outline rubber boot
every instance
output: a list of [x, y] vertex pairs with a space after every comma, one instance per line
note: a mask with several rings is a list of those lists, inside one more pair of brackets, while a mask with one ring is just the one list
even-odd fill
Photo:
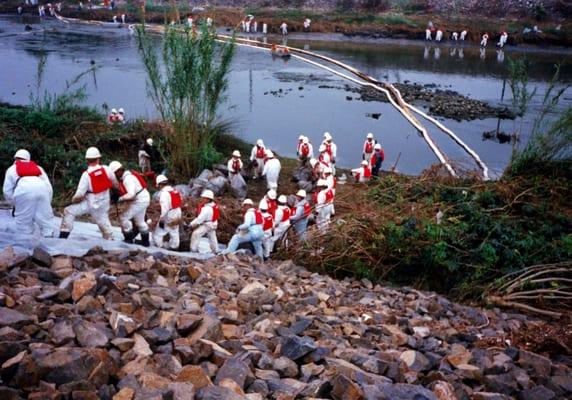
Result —
[[67, 239], [69, 237], [70, 233], [71, 232], [60, 231], [59, 238], [62, 239]]
[[145, 247], [149, 247], [150, 245], [149, 236], [149, 232], [145, 232], [147, 233], [141, 233], [141, 240], [135, 240], [135, 242], [136, 244], [141, 245]]
[[130, 232], [123, 232], [124, 238], [123, 242], [124, 241], [126, 243], [133, 244], [133, 240], [135, 236], [133, 231], [128, 231]]

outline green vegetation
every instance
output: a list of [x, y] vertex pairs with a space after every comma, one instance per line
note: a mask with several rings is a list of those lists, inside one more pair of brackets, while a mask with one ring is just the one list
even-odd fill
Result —
[[385, 280], [449, 293], [461, 297], [478, 298], [492, 281], [531, 265], [568, 260], [572, 259], [572, 204], [568, 201], [572, 195], [572, 162], [545, 164], [544, 174], [513, 177], [496, 182], [483, 182], [445, 178], [429, 173], [420, 177], [386, 176], [372, 183], [366, 195], [354, 190], [341, 192], [337, 197], [336, 214], [340, 215], [339, 222], [326, 237], [318, 237], [302, 248], [297, 247], [287, 254], [296, 261], [319, 271], [331, 273], [339, 276], [354, 275], [376, 280]]
[[168, 130], [165, 139], [165, 148], [169, 155], [170, 169], [173, 173], [186, 177], [193, 176], [203, 168], [221, 159], [222, 155], [214, 148], [214, 141], [218, 135], [228, 130], [230, 124], [217, 118], [218, 107], [224, 99], [228, 84], [228, 76], [235, 47], [233, 42], [221, 45], [217, 44], [215, 35], [203, 24], [200, 28], [200, 34], [167, 26], [159, 56], [157, 49], [144, 29], [138, 30], [139, 49], [148, 79], [148, 92]]

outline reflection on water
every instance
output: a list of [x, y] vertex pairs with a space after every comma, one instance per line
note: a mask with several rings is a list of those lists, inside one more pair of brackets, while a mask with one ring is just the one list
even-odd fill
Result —
[[[227, 103], [220, 110], [221, 118], [234, 120], [236, 133], [253, 143], [259, 136], [281, 155], [294, 156], [296, 139], [301, 134], [308, 135], [314, 144], [318, 144], [324, 131], [332, 132], [340, 150], [340, 166], [358, 166], [361, 156], [361, 147], [366, 133], [373, 132], [383, 145], [387, 156], [386, 169], [397, 163], [397, 169], [406, 173], [417, 173], [436, 161], [426, 144], [411, 125], [388, 103], [360, 101], [359, 95], [345, 90], [347, 83], [339, 78], [295, 59], [285, 60], [256, 49], [240, 48], [233, 63]], [[89, 104], [99, 108], [103, 103], [125, 108], [130, 117], [154, 118], [157, 114], [146, 92], [145, 75], [136, 47], [136, 39], [125, 30], [84, 26], [68, 26], [48, 22], [41, 25], [47, 30], [42, 33], [4, 38], [0, 51], [0, 74], [7, 79], [0, 86], [0, 98], [5, 101], [27, 103], [30, 89], [34, 83], [37, 61], [41, 54], [48, 54], [46, 90], [62, 90], [66, 80], [89, 68], [93, 60], [98, 67], [97, 84], [86, 82], [89, 95]], [[377, 79], [393, 82], [431, 84], [496, 104], [510, 105], [510, 94], [506, 87], [506, 59], [524, 54], [490, 48], [481, 50], [474, 47], [416, 44], [396, 42], [380, 43], [360, 43], [331, 40], [310, 41], [305, 38], [320, 38], [319, 34], [285, 38], [249, 34], [250, 39], [268, 43], [281, 43], [322, 53], [354, 66]], [[511, 145], [483, 139], [483, 132], [498, 130], [514, 132], [515, 122], [491, 119], [466, 122], [444, 120], [445, 124], [477, 151], [488, 165], [499, 172], [503, 169], [510, 155]], [[559, 54], [531, 53], [526, 56], [531, 61], [530, 84], [540, 87], [535, 102], [537, 106], [553, 71], [553, 65], [564, 57]], [[468, 163], [466, 155], [439, 131], [432, 127], [429, 132], [445, 153], [453, 160]], [[3, 31], [23, 31], [18, 19], [1, 17], [0, 22]], [[563, 79], [572, 80], [571, 66], [564, 66], [561, 72]], [[525, 140], [530, 130], [531, 118], [523, 122]]]

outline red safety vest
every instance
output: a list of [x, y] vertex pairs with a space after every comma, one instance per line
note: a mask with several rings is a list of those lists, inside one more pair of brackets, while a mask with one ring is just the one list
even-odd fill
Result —
[[374, 145], [374, 141], [371, 141], [367, 140], [364, 147], [365, 153], [367, 153], [369, 154], [373, 152]]
[[266, 149], [263, 147], [259, 147], [257, 146], [256, 154], [256, 158], [265, 158], [266, 153]]
[[291, 210], [289, 207], [285, 206], [284, 206], [282, 207], [281, 208], [283, 213], [282, 218], [280, 222], [285, 222], [289, 220], [291, 212]]
[[278, 205], [276, 200], [268, 199], [268, 198], [266, 199], [268, 206], [268, 211], [274, 218]]
[[[252, 209], [255, 215], [255, 224], [260, 225], [258, 224], [263, 224], [263, 216], [261, 212], [257, 209], [253, 208]], [[243, 214], [243, 218], [246, 214], [250, 209]]]
[[[330, 166], [329, 163], [324, 160], [324, 155], [322, 152], [319, 157], [319, 162], [323, 164], [324, 166], [328, 167]], [[330, 159], [331, 161], [331, 156]]]
[[[138, 172], [134, 171], [130, 171], [132, 175], [136, 177], [140, 184], [142, 188], [137, 194], [138, 194], [142, 191], [147, 188], [147, 183], [146, 181]], [[119, 183], [119, 191], [121, 196], [127, 194], [127, 191], [122, 180]]]
[[303, 143], [301, 147], [301, 152], [302, 156], [307, 157], [309, 155], [309, 151], [310, 149], [308, 144], [307, 143]]
[[182, 203], [182, 198], [180, 194], [177, 190], [173, 189], [167, 193], [171, 194], [170, 195], [171, 199], [171, 210], [176, 209], [181, 207]]
[[326, 143], [326, 151], [330, 156], [331, 159], [333, 156], [332, 149], [332, 145], [328, 143]]
[[264, 216], [263, 217], [263, 230], [266, 231], [271, 230], [273, 226], [274, 223], [272, 215], [268, 214], [270, 215]]
[[[372, 174], [371, 169], [370, 167], [366, 166], [364, 166], [363, 169], [364, 173], [364, 177], [366, 178], [370, 178]], [[359, 180], [359, 175], [358, 178]]]
[[330, 189], [329, 188], [326, 192], [326, 203], [332, 203], [334, 199], [334, 194], [332, 190]]
[[309, 217], [311, 213], [311, 207], [309, 203], [307, 201], [304, 205], [304, 216]]
[[377, 156], [379, 153], [382, 163], [384, 160], [384, 152], [382, 148], [380, 152], [375, 152], [372, 154], [370, 164], [373, 166], [375, 166], [377, 161]]
[[96, 194], [103, 192], [112, 188], [112, 182], [108, 175], [106, 171], [103, 167], [100, 167], [88, 173], [90, 181], [92, 188], [92, 193]]
[[209, 205], [208, 203], [205, 204], [199, 204], [197, 208], [197, 216], [199, 215], [202, 210], [202, 209], [204, 206], [208, 206], [212, 208], [213, 212], [213, 216], [212, 217], [211, 222], [217, 222], [220, 216], [220, 211], [218, 206], [215, 202], [213, 205]]
[[240, 164], [241, 164], [240, 160], [238, 159], [234, 159], [232, 163], [232, 169], [236, 172], [240, 170], [241, 168]]
[[15, 161], [16, 171], [17, 175], [21, 178], [21, 177], [40, 176], [42, 173], [39, 167], [35, 162], [31, 161], [26, 161], [28, 162], [18, 160]]

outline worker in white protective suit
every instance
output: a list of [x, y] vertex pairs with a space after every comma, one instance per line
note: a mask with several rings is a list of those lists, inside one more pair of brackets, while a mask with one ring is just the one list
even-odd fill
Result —
[[486, 34], [483, 34], [481, 39], [480, 46], [482, 47], [486, 47], [489, 37], [488, 33], [484, 33]]
[[272, 215], [269, 211], [269, 206], [265, 199], [262, 199], [259, 204], [259, 209], [262, 214], [263, 222], [262, 228], [263, 230], [263, 236], [262, 241], [264, 261], [270, 257], [270, 253], [272, 249], [272, 239], [273, 235], [274, 219]]
[[281, 164], [279, 160], [275, 157], [272, 151], [267, 150], [266, 155], [267, 159], [264, 165], [262, 176], [266, 176], [267, 185], [268, 190], [277, 190], [280, 171], [281, 169]]
[[333, 142], [333, 138], [329, 132], [325, 132], [323, 138], [324, 136], [324, 139], [322, 143], [326, 148], [326, 150], [329, 155], [330, 161], [330, 165], [335, 174], [335, 165], [337, 158], [337, 145]]
[[264, 167], [264, 163], [266, 156], [266, 148], [262, 139], [258, 139], [255, 146], [252, 148], [250, 158], [251, 163], [256, 163], [255, 168], [255, 174], [254, 178], [259, 178], [262, 176], [262, 172]]
[[306, 239], [306, 232], [309, 218], [311, 214], [311, 207], [306, 198], [307, 194], [306, 191], [301, 189], [296, 194], [296, 202], [293, 213], [291, 213], [290, 222], [293, 226], [300, 240], [305, 241]]
[[281, 239], [286, 232], [290, 226], [290, 220], [291, 210], [287, 203], [287, 199], [285, 195], [278, 196], [278, 206], [275, 212], [274, 219], [274, 234], [272, 238], [271, 247], [270, 251], [272, 252], [277, 241]]
[[229, 181], [235, 174], [240, 174], [243, 168], [243, 163], [241, 160], [241, 154], [238, 150], [234, 150], [231, 157], [228, 161], [227, 163], [228, 175]]
[[[150, 204], [150, 195], [147, 189], [147, 183], [144, 177], [136, 171], [125, 170], [121, 163], [117, 161], [112, 161], [109, 166], [118, 181], [119, 191], [119, 195], [118, 202], [128, 204], [127, 209], [120, 214], [119, 219], [124, 237], [125, 243], [134, 243], [134, 239], [140, 234], [141, 238], [140, 244], [146, 247], [150, 246], [149, 237], [149, 228], [146, 222], [146, 211]], [[136, 230], [134, 228], [133, 220], [135, 224]]]
[[503, 31], [500, 36], [499, 42], [496, 44], [502, 49], [507, 42], [508, 38], [508, 33], [505, 31]]
[[9, 202], [13, 207], [12, 215], [14, 216], [16, 228], [20, 233], [32, 234], [36, 223], [39, 227], [42, 235], [46, 237], [53, 237], [53, 211], [51, 205], [53, 190], [49, 178], [43, 169], [31, 160], [30, 154], [27, 150], [21, 149], [15, 153], [13, 165], [9, 167], [6, 172], [3, 187], [3, 192], [5, 200]]
[[91, 147], [87, 149], [85, 157], [88, 165], [88, 169], [82, 173], [77, 189], [72, 199], [72, 204], [65, 208], [60, 231], [60, 238], [66, 238], [70, 235], [76, 217], [89, 214], [98, 226], [105, 240], [113, 240], [112, 227], [109, 219], [110, 199], [110, 188], [118, 186], [115, 176], [108, 166], [100, 165], [101, 154], [96, 147]]
[[436, 33], [435, 41], [440, 42], [442, 40], [443, 36], [443, 30], [440, 28], [439, 28]]
[[304, 164], [308, 161], [313, 158], [313, 147], [308, 138], [304, 136], [298, 150], [298, 157], [302, 164]]
[[467, 30], [463, 30], [460, 35], [460, 39], [461, 41], [465, 41], [467, 34]]
[[241, 243], [251, 242], [254, 248], [256, 256], [263, 258], [263, 250], [262, 246], [263, 232], [263, 220], [262, 213], [254, 207], [254, 202], [250, 199], [245, 199], [243, 202], [243, 223], [237, 227], [237, 232], [232, 237], [226, 249], [221, 254], [235, 253]]
[[199, 250], [200, 239], [205, 236], [208, 238], [211, 251], [214, 255], [218, 253], [218, 242], [216, 232], [218, 225], [218, 220], [220, 216], [220, 211], [218, 206], [214, 200], [214, 193], [210, 190], [204, 190], [201, 195], [201, 201], [197, 208], [197, 217], [190, 222], [190, 227], [194, 229], [191, 237], [190, 252], [198, 252]]
[[457, 33], [456, 31], [452, 33], [452, 40], [454, 41], [458, 41], [459, 37], [458, 31]]
[[[174, 251], [178, 250], [180, 242], [179, 231], [179, 226], [181, 222], [182, 216], [181, 208], [183, 203], [181, 194], [170, 185], [167, 177], [163, 175], [159, 175], [156, 179], [156, 185], [159, 189], [159, 200], [161, 209], [161, 213], [153, 233], [153, 241], [157, 247], [164, 247]], [[164, 237], [169, 234], [169, 241], [165, 246]]]
[[318, 180], [317, 185], [318, 191], [314, 195], [314, 203], [316, 210], [316, 224], [321, 233], [325, 233], [329, 226], [332, 213], [332, 209], [334, 198], [334, 194], [332, 190], [333, 189], [329, 189], [325, 180], [321, 179], [322, 180]]
[[280, 30], [283, 36], [288, 34], [288, 25], [284, 21], [280, 26]]
[[360, 183], [364, 183], [368, 182], [371, 178], [372, 174], [371, 168], [368, 161], [364, 160], [362, 160], [360, 168], [353, 169], [351, 170], [352, 174], [354, 177], [356, 182]]
[[374, 147], [377, 142], [374, 138], [374, 137], [373, 133], [368, 133], [365, 140], [362, 151], [362, 160], [369, 160], [374, 151]]

